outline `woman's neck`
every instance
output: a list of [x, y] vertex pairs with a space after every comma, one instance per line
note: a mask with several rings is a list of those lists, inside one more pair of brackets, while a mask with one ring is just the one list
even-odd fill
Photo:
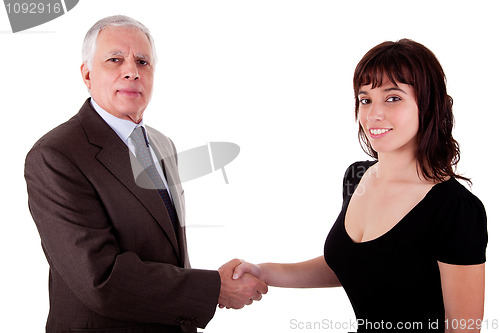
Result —
[[384, 183], [393, 182], [428, 182], [422, 178], [422, 172], [418, 166], [416, 157], [414, 153], [387, 153], [385, 154], [379, 154], [378, 159], [378, 163], [373, 167], [377, 167], [373, 170], [376, 172], [374, 175], [378, 182]]

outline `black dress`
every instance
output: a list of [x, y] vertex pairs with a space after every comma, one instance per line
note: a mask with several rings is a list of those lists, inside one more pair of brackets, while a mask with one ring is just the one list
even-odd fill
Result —
[[374, 240], [358, 243], [353, 242], [346, 231], [344, 222], [346, 211], [352, 195], [363, 174], [375, 162], [368, 161], [355, 163], [348, 168], [344, 177], [343, 193], [344, 197], [342, 209], [326, 240], [324, 250], [325, 260], [338, 277], [352, 304], [358, 322], [358, 332], [408, 331], [417, 332], [443, 332], [445, 315], [438, 262], [460, 265], [480, 264], [485, 262], [485, 253], [487, 241], [486, 215], [482, 202], [454, 178], [435, 185], [420, 202], [389, 231]]

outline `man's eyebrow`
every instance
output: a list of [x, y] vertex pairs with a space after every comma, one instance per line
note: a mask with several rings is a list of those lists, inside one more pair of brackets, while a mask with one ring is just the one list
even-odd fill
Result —
[[[108, 54], [108, 56], [124, 56], [124, 52], [117, 50], [113, 51], [110, 51]], [[141, 59], [148, 60], [150, 59], [150, 57], [141, 53], [137, 53], [139, 54], [135, 54], [135, 56], [137, 59]]]
[[123, 56], [123, 52], [121, 51], [116, 50], [108, 52], [106, 54], [107, 57], [116, 56]]
[[149, 56], [139, 53], [134, 56], [138, 59], [149, 60], [150, 58]]

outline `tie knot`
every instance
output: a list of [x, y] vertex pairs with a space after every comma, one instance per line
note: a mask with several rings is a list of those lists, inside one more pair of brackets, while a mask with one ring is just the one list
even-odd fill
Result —
[[149, 145], [148, 140], [147, 142], [146, 134], [145, 130], [143, 126], [137, 126], [133, 131], [130, 137], [136, 146], [137, 147], [141, 147], [145, 146], [148, 147]]

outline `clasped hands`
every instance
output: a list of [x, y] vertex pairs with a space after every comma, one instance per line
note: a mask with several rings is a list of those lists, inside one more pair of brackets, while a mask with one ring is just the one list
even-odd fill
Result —
[[221, 279], [221, 288], [218, 302], [220, 308], [224, 308], [242, 309], [245, 305], [249, 305], [256, 301], [262, 300], [262, 295], [267, 293], [268, 289], [267, 284], [263, 281], [261, 272], [258, 266], [246, 262], [238, 259], [233, 259], [219, 268], [218, 272], [219, 272]]

